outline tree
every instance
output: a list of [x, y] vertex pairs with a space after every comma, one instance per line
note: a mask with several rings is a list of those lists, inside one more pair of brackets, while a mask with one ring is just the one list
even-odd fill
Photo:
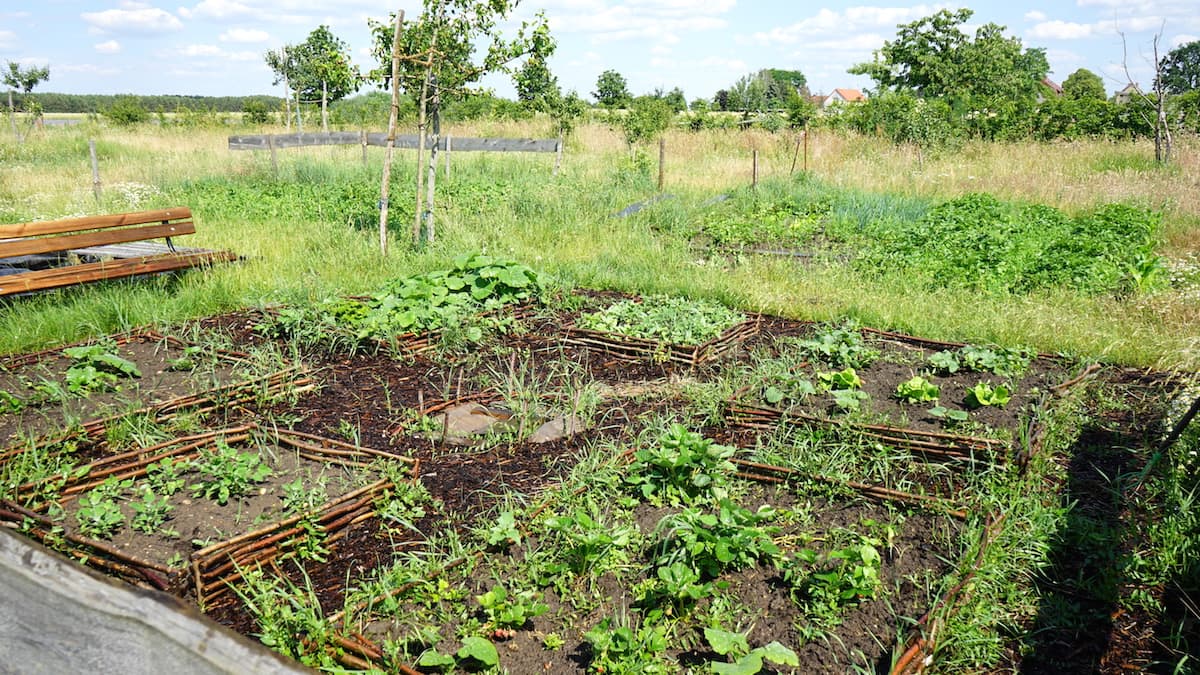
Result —
[[686, 111], [688, 107], [684, 93], [680, 87], [674, 87], [672, 90], [661, 97], [668, 105], [674, 113], [678, 113]]
[[964, 8], [954, 11], [942, 10], [930, 16], [899, 26], [896, 40], [888, 41], [875, 53], [873, 61], [852, 66], [847, 72], [867, 75], [875, 81], [880, 91], [910, 92], [921, 98], [945, 98], [951, 102], [964, 102], [970, 105], [1006, 102], [1016, 103], [1032, 101], [1036, 97], [1038, 84], [1047, 74], [1049, 67], [1042, 49], [1023, 49], [1020, 39], [1003, 36], [1004, 27], [991, 23], [979, 27], [972, 38], [961, 29], [973, 15], [973, 10]]
[[295, 74], [291, 81], [302, 100], [311, 102], [319, 100], [321, 104], [323, 130], [328, 131], [328, 103], [342, 99], [357, 90], [361, 79], [357, 69], [350, 61], [347, 44], [332, 34], [327, 25], [321, 25], [310, 33], [305, 42], [295, 46]]
[[629, 92], [626, 79], [618, 72], [610, 69], [601, 73], [597, 80], [596, 89], [592, 94], [599, 105], [608, 109], [627, 107], [630, 103], [632, 98]]
[[49, 67], [40, 68], [32, 66], [23, 69], [17, 62], [9, 61], [7, 65], [8, 71], [3, 74], [4, 84], [9, 87], [8, 98], [10, 122], [14, 135], [17, 135], [15, 121], [15, 110], [13, 98], [13, 89], [20, 89], [23, 93], [28, 94], [41, 82], [48, 80], [49, 76]]
[[1094, 73], [1086, 69], [1081, 68], [1068, 76], [1062, 85], [1063, 95], [1067, 100], [1106, 100], [1107, 96], [1102, 79]]
[[[424, 0], [424, 9], [416, 21], [408, 23], [401, 32], [395, 29], [395, 13], [388, 22], [368, 21], [373, 37], [373, 52], [380, 65], [367, 76], [382, 86], [387, 86], [391, 78], [393, 42], [399, 39], [399, 84], [418, 104], [418, 133], [424, 140], [428, 135], [429, 161], [422, 152], [418, 158], [416, 222], [414, 226], [414, 241], [433, 241], [433, 210], [437, 145], [440, 137], [440, 103], [443, 96], [462, 97], [489, 72], [511, 72], [511, 64], [522, 57], [546, 59], [556, 47], [544, 15], [539, 12], [532, 21], [523, 22], [514, 37], [506, 38], [498, 27], [516, 7], [518, 0]], [[421, 204], [425, 172], [428, 168], [429, 179], [424, 211]], [[476, 55], [477, 44], [487, 47], [481, 58]], [[431, 131], [426, 124], [431, 116], [433, 123]]]
[[1159, 63], [1159, 70], [1161, 82], [1161, 88], [1165, 93], [1178, 95], [1195, 90], [1200, 89], [1200, 40], [1196, 40], [1177, 47], [1166, 54]]
[[550, 71], [543, 56], [538, 55], [527, 59], [519, 70], [514, 73], [513, 78], [518, 100], [527, 108], [531, 110], [544, 112], [548, 111], [553, 100], [560, 95], [557, 79]]
[[674, 113], [665, 100], [652, 96], [640, 96], [632, 101], [628, 114], [621, 118], [621, 127], [627, 142], [631, 148], [638, 142], [655, 138], [669, 127], [674, 117]]

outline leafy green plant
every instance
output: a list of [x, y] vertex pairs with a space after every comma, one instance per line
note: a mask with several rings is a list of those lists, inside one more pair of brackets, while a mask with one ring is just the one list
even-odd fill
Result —
[[939, 388], [928, 380], [920, 376], [915, 376], [910, 379], [897, 385], [896, 397], [907, 403], [915, 403], [935, 401], [939, 398]]
[[184, 348], [182, 354], [177, 358], [168, 360], [167, 365], [168, 370], [180, 372], [194, 370], [197, 366], [199, 362], [198, 357], [202, 355], [204, 351], [202, 347], [195, 345], [189, 345]]
[[666, 627], [661, 624], [654, 626], [643, 625], [636, 630], [626, 625], [611, 628], [611, 619], [604, 619], [596, 626], [586, 632], [583, 639], [591, 646], [592, 655], [588, 665], [589, 672], [601, 674], [656, 674], [669, 672], [659, 656], [667, 649]]
[[1008, 388], [1003, 385], [997, 385], [993, 387], [990, 383], [981, 381], [969, 389], [968, 388], [965, 402], [968, 407], [975, 408], [986, 406], [993, 406], [1002, 407], [1011, 400], [1011, 394]]
[[5, 390], [0, 389], [0, 414], [7, 414], [19, 412], [25, 408], [26, 404], [24, 400]]
[[811, 381], [801, 378], [795, 378], [784, 382], [777, 382], [766, 387], [762, 393], [762, 400], [771, 405], [776, 405], [785, 401], [798, 401], [816, 393], [816, 388]]
[[577, 322], [581, 328], [682, 345], [698, 345], [718, 337], [726, 330], [746, 320], [745, 316], [716, 302], [658, 295], [645, 296], [641, 301], [625, 300], [616, 303], [601, 311], [581, 315]]
[[487, 625], [494, 628], [521, 629], [531, 619], [547, 612], [550, 607], [541, 601], [541, 594], [532, 590], [522, 590], [509, 593], [502, 584], [497, 584], [492, 589], [475, 597], [487, 617]]
[[287, 514], [300, 514], [314, 509], [324, 504], [328, 497], [324, 483], [321, 481], [311, 487], [307, 485], [304, 477], [297, 477], [296, 479], [283, 485], [282, 507]]
[[835, 625], [842, 608], [876, 596], [881, 586], [880, 573], [882, 561], [878, 548], [880, 542], [872, 538], [859, 536], [854, 543], [821, 555], [810, 549], [801, 549], [784, 567], [784, 579], [793, 586], [798, 597], [810, 613], [824, 621], [828, 625]]
[[969, 414], [965, 411], [947, 408], [943, 406], [935, 406], [926, 411], [930, 416], [941, 419], [950, 424], [955, 424], [964, 422], [969, 419]]
[[1025, 350], [967, 345], [955, 351], [945, 350], [929, 355], [928, 362], [939, 372], [950, 374], [963, 370], [967, 372], [987, 372], [1003, 377], [1018, 377], [1027, 370], [1032, 359], [1032, 354]]
[[185, 460], [174, 459], [169, 457], [153, 463], [147, 467], [146, 479], [151, 490], [158, 494], [165, 496], [172, 496], [184, 487], [183, 473], [190, 468], [190, 463]]
[[65, 378], [67, 389], [70, 393], [77, 395], [86, 395], [91, 392], [115, 388], [120, 378], [134, 378], [141, 377], [141, 373], [134, 363], [116, 355], [110, 347], [103, 344], [89, 345], [65, 348], [62, 353], [75, 362], [67, 370]]
[[562, 560], [562, 570], [577, 574], [593, 571], [611, 558], [618, 555], [632, 542], [634, 533], [632, 528], [602, 522], [597, 505], [589, 501], [588, 507], [580, 506], [563, 515], [552, 515], [546, 519], [547, 528], [555, 534], [562, 543], [555, 555]]
[[857, 389], [861, 388], [863, 382], [853, 367], [848, 367], [843, 370], [838, 372], [821, 372], [817, 374], [818, 380], [824, 389], [829, 390], [842, 390]]
[[962, 363], [955, 351], [943, 350], [930, 355], [928, 358], [929, 363], [940, 372], [950, 374], [958, 372], [962, 368]]
[[833, 399], [835, 406], [846, 412], [856, 412], [860, 410], [862, 402], [870, 398], [866, 392], [854, 389], [834, 389], [829, 392]]
[[765, 660], [781, 666], [799, 667], [799, 660], [797, 654], [775, 640], [763, 646], [751, 649], [744, 633], [733, 632], [713, 627], [705, 627], [704, 632], [705, 638], [714, 652], [732, 660], [725, 662], [713, 662], [709, 664], [712, 672], [721, 675], [754, 675], [762, 670]]
[[130, 502], [134, 515], [131, 521], [131, 527], [135, 530], [149, 534], [155, 533], [168, 519], [174, 507], [169, 502], [166, 496], [158, 495], [148, 486], [143, 486], [139, 494], [139, 498]]
[[115, 476], [111, 476], [102, 483], [80, 497], [76, 517], [80, 533], [88, 537], [108, 539], [125, 524], [125, 518], [121, 511], [118, 501], [122, 494], [133, 485], [131, 479], [120, 480]]
[[458, 661], [470, 667], [495, 668], [499, 663], [499, 655], [494, 644], [485, 638], [477, 636], [470, 636], [463, 639], [460, 649], [456, 653]]
[[201, 481], [190, 486], [193, 496], [215, 500], [220, 506], [228, 503], [229, 499], [246, 495], [254, 484], [264, 482], [272, 473], [257, 452], [242, 452], [218, 440], [214, 448], [203, 452], [194, 463], [194, 468], [201, 476]]
[[735, 468], [730, 459], [736, 452], [736, 448], [717, 444], [701, 435], [690, 431], [681, 424], [672, 424], [654, 445], [636, 450], [625, 482], [639, 491], [643, 498], [689, 503], [703, 497], [720, 497], [725, 495], [725, 487]]
[[683, 562], [708, 579], [716, 578], [723, 570], [744, 568], [762, 560], [775, 561], [781, 553], [772, 538], [778, 531], [778, 527], [767, 525], [775, 516], [775, 509], [764, 505], [755, 513], [725, 498], [718, 502], [716, 514], [693, 506], [663, 517], [655, 528], [661, 539], [656, 549], [655, 562], [661, 566], [669, 566], [676, 562]]
[[874, 362], [881, 352], [867, 345], [857, 325], [853, 323], [847, 323], [841, 326], [826, 326], [817, 331], [811, 338], [796, 341], [794, 345], [804, 357], [838, 368], [863, 368]]
[[715, 586], [713, 582], [702, 580], [701, 575], [687, 563], [677, 560], [669, 564], [655, 567], [655, 575], [637, 584], [634, 589], [635, 603], [644, 610], [647, 621], [656, 621], [666, 614], [680, 616], [700, 599], [712, 596]]
[[522, 535], [516, 524], [516, 516], [512, 510], [505, 510], [498, 515], [495, 522], [487, 530], [484, 535], [485, 542], [492, 547], [508, 546], [512, 544], [520, 544]]

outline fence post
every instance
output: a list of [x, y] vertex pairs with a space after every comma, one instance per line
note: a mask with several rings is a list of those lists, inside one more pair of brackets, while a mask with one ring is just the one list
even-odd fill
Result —
[[278, 170], [277, 151], [273, 139], [273, 134], [267, 134], [267, 144], [270, 151], [271, 162], [272, 164], [273, 174], [278, 174]]
[[752, 189], [757, 187], [759, 171], [758, 154], [758, 150], [754, 149], [752, 152]]
[[368, 154], [367, 150], [368, 144], [367, 133], [365, 129], [361, 129], [360, 132], [360, 139], [362, 150], [362, 160], [365, 168], [368, 164]]
[[659, 145], [659, 155], [658, 178], [657, 184], [658, 190], [661, 193], [664, 187], [665, 173], [665, 138], [660, 138]]
[[94, 139], [89, 139], [88, 145], [92, 171], [93, 193], [98, 205], [101, 200], [101, 183], [98, 168], [98, 162], [95, 143]]
[[561, 165], [563, 154], [564, 137], [562, 133], [560, 133], [556, 146], [555, 153], [555, 161], [552, 176], [557, 177]]

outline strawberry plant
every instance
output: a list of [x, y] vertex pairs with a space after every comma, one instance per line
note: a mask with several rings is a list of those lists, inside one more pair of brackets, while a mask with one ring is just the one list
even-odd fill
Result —
[[656, 551], [656, 564], [668, 566], [675, 562], [683, 562], [690, 566], [704, 578], [714, 579], [724, 570], [745, 568], [761, 560], [775, 561], [781, 553], [772, 538], [780, 529], [767, 524], [776, 517], [774, 509], [763, 505], [756, 513], [726, 499], [718, 502], [716, 514], [693, 506], [663, 517], [655, 529], [662, 535]]
[[216, 501], [219, 505], [225, 505], [230, 499], [247, 495], [254, 484], [265, 481], [272, 473], [257, 452], [241, 452], [218, 440], [215, 448], [203, 452], [194, 464], [194, 468], [201, 474], [202, 481], [190, 486], [194, 497], [202, 496]]
[[643, 673], [648, 675], [671, 672], [661, 660], [661, 655], [667, 648], [666, 626], [661, 624], [654, 626], [642, 625], [637, 631], [626, 625], [611, 628], [611, 620], [606, 618], [584, 634], [584, 639], [591, 646], [592, 655], [588, 668], [589, 672], [598, 674], [621, 673], [633, 674]]
[[644, 297], [641, 301], [623, 300], [597, 312], [583, 314], [576, 323], [582, 328], [683, 345], [698, 345], [714, 339], [730, 328], [746, 320], [744, 315], [716, 302], [657, 295]]
[[636, 451], [625, 482], [638, 490], [643, 498], [674, 503], [689, 503], [707, 497], [724, 497], [727, 482], [736, 469], [730, 459], [736, 452], [736, 448], [717, 444], [679, 424], [672, 424], [656, 443]]
[[157, 494], [148, 486], [143, 486], [138, 499], [130, 502], [130, 506], [135, 511], [130, 525], [137, 531], [152, 534], [158, 530], [167, 520], [174, 507], [169, 503], [167, 497]]
[[1018, 377], [1027, 370], [1032, 359], [1032, 354], [1025, 350], [967, 345], [955, 351], [946, 350], [937, 352], [929, 356], [928, 361], [938, 372], [950, 374], [962, 370], [966, 372], [987, 372], [1003, 377]]
[[784, 579], [793, 586], [797, 597], [811, 613], [828, 625], [836, 624], [838, 615], [842, 608], [876, 596], [881, 586], [880, 573], [882, 559], [877, 547], [881, 543], [874, 539], [858, 536], [854, 543], [822, 555], [810, 549], [802, 549], [784, 567]]
[[935, 401], [939, 398], [939, 388], [921, 376], [915, 376], [909, 380], [901, 383], [897, 386], [896, 393], [897, 398], [907, 403], [915, 403]]
[[509, 593], [502, 584], [497, 584], [490, 590], [474, 597], [487, 617], [487, 625], [492, 628], [509, 629], [519, 629], [525, 626], [530, 619], [541, 615], [549, 610], [549, 606], [542, 602], [540, 593], [532, 590], [525, 590]]
[[971, 388], [967, 390], [966, 403], [968, 407], [975, 408], [986, 406], [1003, 406], [1011, 400], [1011, 394], [1008, 388], [1003, 385], [997, 385], [993, 387], [990, 383], [981, 381]]

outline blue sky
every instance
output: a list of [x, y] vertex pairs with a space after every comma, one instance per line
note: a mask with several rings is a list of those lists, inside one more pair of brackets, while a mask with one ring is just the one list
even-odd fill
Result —
[[[1135, 82], [1150, 83], [1153, 35], [1161, 31], [1160, 53], [1200, 37], [1200, 13], [1196, 0], [1081, 0], [1048, 3], [1031, 0], [979, 1], [968, 4], [873, 5], [862, 2], [770, 2], [762, 0], [522, 0], [515, 19], [544, 10], [560, 46], [550, 65], [564, 87], [588, 96], [600, 72], [612, 68], [625, 75], [634, 94], [680, 86], [689, 100], [709, 96], [751, 71], [767, 67], [798, 69], [806, 74], [813, 92], [828, 93], [833, 87], [868, 87], [869, 80], [845, 73], [852, 64], [870, 59], [873, 50], [895, 35], [896, 27], [944, 8], [972, 7], [974, 24], [998, 22], [1027, 46], [1046, 48], [1054, 79], [1060, 82], [1081, 66], [1101, 75], [1111, 93], [1128, 81], [1121, 63], [1125, 59]], [[368, 18], [384, 19], [394, 9], [419, 12], [419, 0], [3, 0], [0, 4], [0, 60], [50, 66], [51, 78], [37, 90], [74, 93], [158, 93], [211, 95], [280, 94], [261, 58], [266, 50], [303, 40], [310, 30], [324, 23], [347, 42], [357, 63], [370, 68]], [[484, 83], [503, 95], [513, 94], [508, 79], [492, 77]], [[1128, 56], [1123, 58], [1121, 33], [1125, 34]]]

